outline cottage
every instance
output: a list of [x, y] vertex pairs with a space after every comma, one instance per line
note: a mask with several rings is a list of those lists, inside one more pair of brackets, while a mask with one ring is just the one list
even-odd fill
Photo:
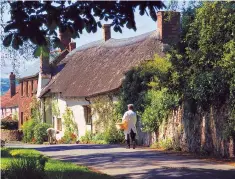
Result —
[[15, 73], [14, 75], [12, 71], [9, 77], [10, 83], [10, 88], [5, 94], [0, 97], [1, 105], [1, 119], [4, 118], [8, 117], [9, 115], [11, 118], [13, 114], [17, 119], [18, 117], [19, 108], [18, 103], [19, 97], [19, 93], [20, 85], [16, 86], [16, 82]]
[[63, 125], [63, 120], [62, 116], [67, 106], [69, 108], [73, 111], [75, 123], [78, 125], [79, 137], [84, 135], [87, 130], [92, 130], [93, 126], [92, 126], [95, 116], [92, 116], [90, 106], [93, 97], [110, 94], [114, 93], [120, 89], [125, 72], [146, 60], [151, 60], [156, 53], [160, 56], [164, 56], [164, 52], [168, 47], [170, 45], [178, 42], [180, 31], [180, 13], [176, 12], [172, 12], [170, 18], [166, 20], [167, 13], [162, 11], [157, 13], [158, 19], [157, 30], [135, 37], [124, 39], [115, 39], [111, 38], [111, 34], [110, 25], [105, 24], [103, 27], [103, 39], [84, 45], [72, 50], [63, 58], [58, 59], [52, 68], [56, 69], [56, 73], [48, 75], [49, 74], [42, 69], [48, 69], [49, 60], [41, 60], [41, 69], [39, 73], [39, 81], [38, 85], [42, 87], [38, 88], [37, 95], [45, 106], [47, 100], [51, 105], [54, 100], [58, 104], [59, 114], [55, 115], [50, 112], [43, 110], [45, 121], [50, 120], [54, 128], [61, 131], [57, 138], [62, 137], [64, 132]]

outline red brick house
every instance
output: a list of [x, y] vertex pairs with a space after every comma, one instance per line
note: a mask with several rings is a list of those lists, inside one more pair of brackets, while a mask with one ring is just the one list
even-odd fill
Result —
[[[31, 104], [33, 100], [33, 98], [37, 98], [39, 101], [37, 94], [41, 92], [41, 90], [53, 77], [59, 71], [61, 67], [56, 65], [69, 53], [69, 52], [75, 48], [76, 48], [76, 44], [73, 42], [71, 42], [71, 38], [69, 38], [62, 33], [61, 32], [59, 38], [66, 48], [65, 50], [61, 51], [61, 50], [55, 52], [51, 52], [50, 57], [46, 58], [41, 56], [39, 60], [33, 65], [32, 64], [32, 69], [29, 69], [32, 71], [30, 75], [27, 75], [19, 79], [20, 84], [19, 87], [19, 92], [18, 96], [19, 98], [18, 102], [19, 110], [19, 128], [21, 128], [24, 122], [30, 119], [31, 113]], [[41, 98], [41, 106], [43, 118], [43, 120], [45, 119], [45, 104], [44, 106], [45, 100]], [[51, 111], [51, 105], [47, 110]], [[45, 122], [52, 123], [49, 121], [44, 121]]]
[[35, 96], [37, 90], [38, 82], [38, 74], [37, 74], [33, 76], [30, 76], [19, 79], [20, 84], [19, 95], [19, 99], [18, 103], [19, 109], [19, 127], [20, 129], [23, 124], [23, 123], [29, 119], [31, 114], [31, 110], [30, 105], [32, 101]]

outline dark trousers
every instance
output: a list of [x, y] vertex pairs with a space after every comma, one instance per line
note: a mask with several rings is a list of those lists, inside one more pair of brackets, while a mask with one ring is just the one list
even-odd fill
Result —
[[130, 146], [130, 139], [131, 139], [133, 146], [133, 148], [135, 148], [136, 134], [137, 133], [134, 133], [132, 129], [131, 130], [130, 134], [127, 134], [127, 144], [129, 148]]

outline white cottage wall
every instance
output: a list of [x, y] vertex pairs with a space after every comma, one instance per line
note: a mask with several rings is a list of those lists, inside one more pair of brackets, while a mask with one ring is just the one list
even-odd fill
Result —
[[[85, 135], [86, 131], [90, 131], [91, 129], [91, 125], [86, 125], [85, 117], [84, 114], [84, 110], [83, 106], [85, 105], [89, 105], [89, 102], [84, 99], [78, 98], [64, 98], [58, 95], [56, 98], [57, 98], [58, 105], [60, 113], [61, 114], [57, 117], [62, 119], [62, 131], [58, 132], [60, 133], [56, 135], [57, 140], [61, 139], [62, 136], [63, 138], [64, 132], [63, 119], [63, 115], [67, 106], [69, 108], [73, 111], [74, 119], [78, 126], [78, 135], [79, 139], [80, 137]], [[56, 129], [58, 128], [56, 118], [54, 115], [54, 119], [53, 121], [55, 130]]]
[[67, 105], [73, 112], [74, 117], [76, 124], [77, 122], [78, 128], [78, 135], [79, 139], [80, 137], [85, 135], [86, 131], [91, 131], [91, 125], [87, 125], [85, 119], [84, 113], [84, 109], [83, 106], [88, 105], [89, 105], [89, 102], [84, 99], [78, 99], [74, 98], [76, 99], [67, 99], [66, 101]]

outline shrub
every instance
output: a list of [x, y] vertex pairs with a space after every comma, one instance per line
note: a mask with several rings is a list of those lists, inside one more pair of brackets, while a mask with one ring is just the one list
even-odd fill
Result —
[[9, 157], [10, 156], [9, 152], [9, 148], [1, 148], [1, 157]]
[[18, 129], [18, 121], [13, 119], [9, 116], [1, 120], [1, 129], [14, 130]]
[[23, 127], [23, 141], [29, 143], [27, 142], [32, 142], [32, 140], [34, 137], [34, 128], [38, 122], [35, 120], [31, 119], [29, 120], [24, 123], [22, 129]]
[[103, 133], [98, 133], [94, 135], [93, 138], [94, 141], [103, 140], [105, 139], [105, 134]]
[[77, 139], [77, 135], [73, 134], [75, 133], [70, 132], [66, 131], [68, 132], [65, 132], [64, 136], [62, 137], [59, 143], [72, 144], [76, 143]]
[[90, 143], [91, 142], [93, 137], [91, 131], [86, 131], [85, 135], [80, 138], [80, 141], [83, 143]]
[[39, 144], [41, 144], [45, 141], [47, 140], [47, 134], [46, 130], [51, 127], [51, 125], [46, 123], [41, 123], [37, 124], [34, 128], [34, 138], [31, 140], [35, 139], [35, 142]]
[[170, 150], [173, 149], [173, 144], [172, 139], [168, 138], [160, 140], [152, 145], [151, 148], [157, 148], [166, 150]]
[[45, 166], [45, 162], [43, 162], [37, 158], [33, 157], [31, 158], [19, 158], [11, 160], [11, 163], [6, 175], [7, 175], [7, 178], [13, 179], [29, 179], [34, 178], [41, 179], [45, 178], [44, 168]]
[[111, 144], [116, 143], [122, 143], [124, 139], [124, 135], [122, 131], [117, 130], [116, 126], [115, 125], [114, 121], [113, 120], [109, 127], [105, 132], [104, 134], [104, 138], [106, 142]]

